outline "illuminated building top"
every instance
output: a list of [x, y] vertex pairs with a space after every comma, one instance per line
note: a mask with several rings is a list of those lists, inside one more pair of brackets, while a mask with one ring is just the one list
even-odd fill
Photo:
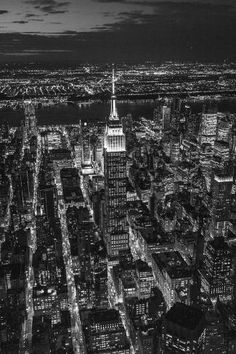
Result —
[[108, 152], [119, 152], [126, 151], [125, 137], [121, 123], [119, 119], [119, 118], [116, 105], [115, 84], [115, 76], [114, 69], [113, 67], [112, 74], [112, 87], [111, 106], [111, 110], [108, 122], [107, 126], [106, 124], [104, 143], [104, 147], [107, 151]]
[[112, 73], [112, 88], [111, 105], [111, 110], [109, 120], [113, 121], [116, 120], [116, 121], [119, 120], [118, 114], [117, 111], [116, 102], [115, 85], [115, 75], [114, 68], [113, 66]]

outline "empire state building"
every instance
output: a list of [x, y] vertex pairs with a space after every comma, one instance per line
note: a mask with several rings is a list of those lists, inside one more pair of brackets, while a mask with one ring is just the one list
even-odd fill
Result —
[[124, 250], [129, 248], [129, 237], [126, 219], [126, 144], [125, 137], [122, 126], [117, 111], [115, 89], [115, 81], [114, 68], [112, 74], [112, 86], [111, 109], [110, 115], [106, 126], [104, 138], [104, 164], [105, 186], [105, 212], [104, 237], [109, 257], [115, 257], [119, 255], [119, 251]]

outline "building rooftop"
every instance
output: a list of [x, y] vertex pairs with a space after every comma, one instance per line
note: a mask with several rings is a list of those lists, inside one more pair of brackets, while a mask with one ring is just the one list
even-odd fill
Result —
[[75, 187], [63, 186], [63, 195], [66, 203], [67, 202], [72, 202], [70, 201], [79, 202], [83, 202], [84, 200], [82, 192], [80, 187]]
[[145, 262], [139, 259], [139, 260], [136, 261], [136, 267], [139, 272], [152, 272], [152, 268]]
[[71, 159], [71, 154], [69, 150], [65, 149], [53, 149], [52, 151], [51, 149], [50, 155], [53, 160], [60, 160], [67, 159]]
[[205, 316], [203, 312], [199, 309], [191, 306], [186, 305], [182, 303], [175, 303], [173, 307], [166, 313], [165, 320], [169, 322], [171, 322], [179, 326], [193, 331], [197, 329], [202, 324], [205, 322]]
[[229, 149], [229, 143], [224, 141], [216, 141], [214, 145], [214, 149], [222, 150]]
[[122, 277], [122, 283], [125, 290], [130, 289], [136, 289], [136, 284], [135, 280], [131, 277]]
[[165, 269], [168, 274], [170, 278], [174, 279], [185, 278], [191, 277], [191, 271], [187, 264], [184, 260], [181, 255], [178, 251], [174, 251], [170, 252], [156, 253], [152, 254], [152, 256], [154, 261], [157, 265], [161, 271]]
[[209, 241], [209, 246], [210, 246], [215, 250], [229, 250], [229, 247], [227, 243], [226, 243], [224, 238], [222, 237], [217, 237], [213, 240]]
[[12, 265], [11, 263], [11, 280], [19, 280], [21, 279], [24, 272], [24, 265], [13, 263]]
[[83, 202], [84, 200], [82, 192], [80, 186], [80, 180], [78, 172], [78, 170], [74, 168], [65, 168], [60, 171], [63, 189], [63, 195], [66, 203], [67, 202], [72, 202], [70, 201], [79, 202]]
[[106, 310], [98, 311], [96, 310], [91, 312], [89, 315], [89, 320], [92, 322], [98, 323], [115, 322], [119, 322], [121, 321], [119, 312], [118, 311], [113, 309], [108, 309], [110, 310]]

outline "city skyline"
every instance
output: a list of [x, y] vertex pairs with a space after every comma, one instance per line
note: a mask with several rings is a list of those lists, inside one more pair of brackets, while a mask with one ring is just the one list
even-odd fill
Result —
[[[234, 90], [231, 84], [234, 65], [213, 66], [215, 85], [209, 74], [210, 66], [190, 66], [196, 76], [189, 82], [189, 65], [169, 65], [161, 73], [163, 87], [171, 92], [171, 81], [176, 90], [181, 84], [181, 91], [166, 97], [152, 97], [155, 88], [156, 95], [161, 88], [152, 78], [154, 66], [132, 65], [130, 69], [134, 76], [120, 70], [116, 75], [105, 67], [85, 66], [75, 69], [43, 70], [39, 68], [1, 70], [2, 76], [14, 73], [15, 79], [9, 76], [12, 87], [2, 91], [1, 119], [7, 111], [11, 115], [14, 110], [24, 114], [19, 126], [10, 126], [6, 116], [0, 128], [0, 314], [1, 353], [51, 353], [80, 354], [89, 353], [150, 354], [185, 353], [192, 354], [225, 353], [234, 354], [236, 345], [235, 248], [236, 240], [235, 183], [236, 135], [234, 106], [231, 114], [228, 110]], [[58, 112], [64, 108], [64, 116], [69, 117], [69, 108], [87, 104], [87, 119], [77, 115], [77, 124], [68, 121], [60, 124], [59, 116], [49, 125], [42, 124], [39, 112], [55, 108]], [[96, 112], [97, 120], [91, 120], [91, 105], [104, 106], [102, 95], [96, 95], [96, 87], [103, 91], [102, 81], [109, 91], [110, 115]], [[136, 89], [135, 82], [151, 111], [152, 116], [140, 115], [135, 117], [133, 108], [138, 98], [130, 100]], [[121, 115], [116, 96], [121, 89], [127, 94], [126, 113]], [[52, 83], [62, 75], [74, 77], [74, 84], [63, 88]], [[34, 81], [31, 91], [23, 92], [21, 87], [27, 75], [26, 87]], [[216, 102], [224, 101], [228, 93], [228, 106], [219, 110]], [[203, 90], [210, 89], [211, 100], [200, 91], [193, 91], [194, 87]], [[178, 81], [168, 75], [174, 67], [177, 71]], [[116, 78], [124, 75], [122, 83], [115, 85]], [[195, 111], [196, 100], [200, 106], [200, 113]], [[225, 77], [217, 79], [222, 69]], [[92, 98], [85, 102], [85, 92]], [[42, 82], [46, 71], [46, 86]], [[79, 89], [76, 97], [73, 85]], [[147, 82], [141, 79], [150, 75]], [[151, 93], [145, 90], [151, 87]]]
[[72, 0], [68, 1], [46, 0], [13, 0], [9, 1], [3, 0], [0, 7], [0, 37], [1, 43], [0, 62], [42, 61], [46, 62], [86, 62], [137, 61], [154, 60], [158, 62], [162, 62], [167, 60], [186, 61], [220, 62], [225, 60], [233, 62], [236, 58], [236, 52], [234, 44], [236, 37], [236, 7], [233, 0], [204, 1], [187, 0], [183, 1], [153, 1], [147, 0], [143, 1], [127, 0], [114, 1], [104, 0]]
[[234, 0], [0, 0], [0, 11], [0, 322], [0, 354], [210, 354], [236, 354], [236, 47], [236, 5]]

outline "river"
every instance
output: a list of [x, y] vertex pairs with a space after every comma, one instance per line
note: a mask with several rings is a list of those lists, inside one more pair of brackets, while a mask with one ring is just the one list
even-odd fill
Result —
[[[74, 124], [78, 124], [80, 119], [83, 121], [91, 122], [102, 121], [106, 119], [109, 115], [110, 107], [110, 103], [93, 103], [89, 105], [80, 106], [73, 104], [56, 104], [56, 105], [38, 108], [36, 112], [39, 125]], [[155, 105], [155, 101], [137, 101], [135, 102], [117, 103], [119, 115], [121, 117], [129, 113], [131, 113], [134, 119], [137, 119], [142, 116], [148, 119], [152, 118]], [[25, 118], [22, 109], [13, 110], [9, 108], [0, 110], [0, 123], [7, 121], [11, 127], [20, 125], [21, 120]], [[224, 112], [236, 113], [236, 98], [225, 98], [218, 101], [217, 100], [218, 110]], [[193, 112], [201, 112], [203, 101], [196, 101], [198, 102], [191, 101], [190, 104]]]

